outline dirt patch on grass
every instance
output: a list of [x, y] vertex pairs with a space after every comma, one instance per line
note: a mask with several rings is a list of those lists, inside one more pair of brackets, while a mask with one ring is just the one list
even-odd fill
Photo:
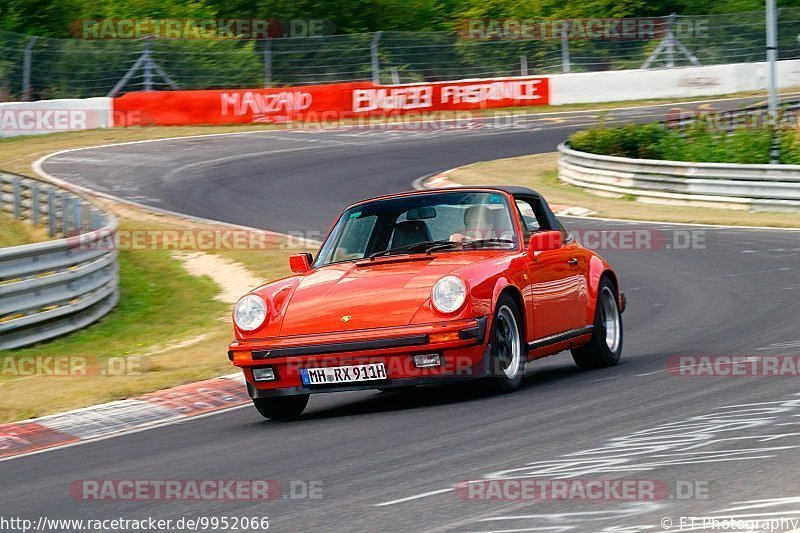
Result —
[[200, 252], [176, 252], [173, 256], [183, 263], [184, 267], [195, 276], [209, 276], [222, 290], [214, 297], [219, 301], [230, 304], [235, 304], [241, 296], [245, 294], [262, 283], [261, 279], [255, 275], [240, 263], [224, 257]]

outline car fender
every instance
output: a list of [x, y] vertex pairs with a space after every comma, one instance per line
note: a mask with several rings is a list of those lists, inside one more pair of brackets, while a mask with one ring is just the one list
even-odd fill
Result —
[[491, 306], [490, 310], [492, 315], [496, 312], [496, 305], [501, 292], [511, 285], [507, 278], [504, 276], [499, 276], [495, 282], [492, 291]]
[[617, 277], [610, 265], [599, 256], [595, 255], [590, 258], [587, 274], [587, 286], [588, 290], [587, 299], [587, 310], [586, 323], [589, 324], [593, 323], [595, 314], [600, 281], [603, 276], [609, 276], [619, 291], [619, 286]]
[[265, 300], [268, 311], [268, 317], [262, 326], [253, 331], [247, 332], [239, 329], [234, 322], [234, 330], [236, 338], [240, 340], [255, 338], [274, 336], [278, 335], [284, 316], [284, 312], [303, 276], [297, 275], [280, 279], [252, 290], [247, 294], [257, 294]]

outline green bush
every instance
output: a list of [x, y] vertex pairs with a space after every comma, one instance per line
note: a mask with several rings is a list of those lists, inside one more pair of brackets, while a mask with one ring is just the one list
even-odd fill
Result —
[[[644, 159], [653, 159], [695, 162], [716, 162], [750, 164], [769, 164], [769, 153], [773, 131], [770, 127], [750, 128], [743, 127], [732, 130], [716, 129], [701, 121], [691, 126], [682, 128], [672, 127], [661, 124], [630, 124], [618, 126], [608, 126], [604, 124], [573, 134], [569, 140], [571, 147], [576, 150], [599, 154]], [[779, 130], [780, 162], [784, 164], [800, 164], [800, 128], [788, 128]]]

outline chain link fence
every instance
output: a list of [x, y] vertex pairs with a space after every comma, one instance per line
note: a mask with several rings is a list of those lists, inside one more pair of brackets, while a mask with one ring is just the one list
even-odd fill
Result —
[[[179, 88], [183, 90], [267, 87], [365, 80], [389, 84], [474, 78], [647, 68], [669, 68], [696, 64], [705, 65], [759, 61], [765, 59], [765, 19], [763, 11], [703, 16], [675, 16], [653, 19], [657, 30], [650, 38], [634, 39], [587, 38], [573, 35], [544, 39], [470, 38], [462, 32], [385, 32], [314, 37], [252, 40], [172, 40], [168, 39], [108, 40], [52, 39], [0, 32], [0, 100], [27, 100], [115, 95], [131, 91]], [[779, 9], [779, 59], [800, 59], [800, 8]]]

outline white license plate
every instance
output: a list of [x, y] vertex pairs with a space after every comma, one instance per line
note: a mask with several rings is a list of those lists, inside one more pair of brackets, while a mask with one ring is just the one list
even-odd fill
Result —
[[387, 380], [385, 368], [383, 363], [374, 363], [370, 364], [347, 366], [316, 368], [306, 368], [300, 369], [301, 378], [304, 385], [314, 385], [346, 383], [366, 381]]

